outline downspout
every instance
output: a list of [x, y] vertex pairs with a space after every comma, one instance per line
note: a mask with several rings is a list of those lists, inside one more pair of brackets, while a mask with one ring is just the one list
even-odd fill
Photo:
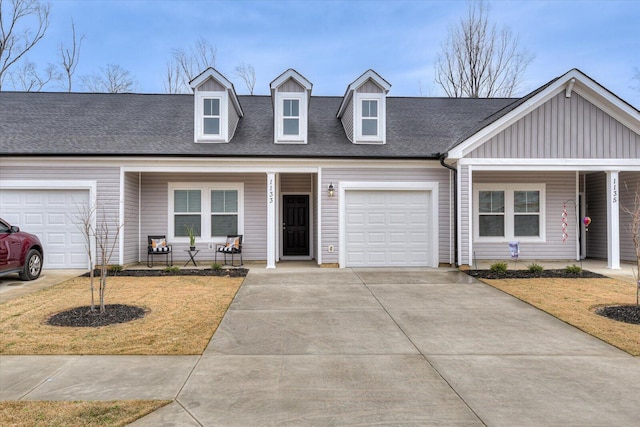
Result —
[[454, 265], [456, 268], [459, 266], [457, 262], [458, 260], [458, 216], [457, 177], [457, 169], [445, 163], [445, 160], [447, 156], [447, 153], [442, 153], [439, 157], [440, 164], [444, 167], [454, 172], [451, 183], [454, 187], [453, 198], [453, 234], [454, 256]]

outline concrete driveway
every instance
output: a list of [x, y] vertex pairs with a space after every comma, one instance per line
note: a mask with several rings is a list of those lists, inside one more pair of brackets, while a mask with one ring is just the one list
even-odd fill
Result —
[[132, 424], [138, 426], [378, 425], [579, 426], [638, 425], [640, 402], [640, 361], [528, 305], [453, 269], [313, 269], [251, 270], [203, 356], [0, 356], [0, 400], [74, 400], [169, 399], [172, 403]]
[[281, 425], [508, 425], [637, 425], [640, 405], [640, 361], [526, 304], [454, 270], [405, 269], [385, 270], [376, 269], [338, 270], [311, 269], [307, 270], [251, 270], [208, 348], [179, 393], [176, 402], [139, 421], [136, 425]]

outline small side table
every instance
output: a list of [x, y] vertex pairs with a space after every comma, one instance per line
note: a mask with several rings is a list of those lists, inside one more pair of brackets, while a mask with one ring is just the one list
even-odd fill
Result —
[[197, 266], [195, 259], [196, 255], [198, 254], [200, 250], [192, 250], [188, 249], [184, 251], [189, 253], [190, 260], [187, 261], [184, 266], [185, 268], [191, 261], [196, 268]]

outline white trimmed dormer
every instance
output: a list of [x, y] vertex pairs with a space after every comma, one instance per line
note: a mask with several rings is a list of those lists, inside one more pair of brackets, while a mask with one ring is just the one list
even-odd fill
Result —
[[274, 142], [284, 144], [307, 144], [307, 137], [308, 114], [311, 91], [313, 86], [309, 81], [296, 71], [292, 69], [289, 69], [271, 82], [270, 86], [272, 99], [274, 110]]
[[214, 68], [208, 68], [189, 83], [194, 92], [194, 142], [199, 143], [226, 143], [231, 140], [236, 130], [239, 120], [244, 115], [237, 98], [233, 84]]
[[386, 96], [392, 86], [371, 68], [349, 85], [338, 110], [337, 117], [341, 120], [347, 136], [352, 143], [359, 144], [386, 144]]

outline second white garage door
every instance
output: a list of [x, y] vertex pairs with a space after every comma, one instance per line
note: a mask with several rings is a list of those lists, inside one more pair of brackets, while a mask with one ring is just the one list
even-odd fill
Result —
[[351, 190], [346, 192], [345, 219], [345, 261], [347, 267], [425, 266], [437, 267], [437, 261], [435, 261], [433, 240], [438, 236], [432, 236], [432, 202], [432, 191], [370, 190]]
[[36, 190], [28, 189], [14, 190], [3, 189], [0, 193], [0, 215], [11, 224], [19, 226], [22, 230], [38, 236], [44, 247], [44, 268], [60, 269], [64, 268], [83, 269], [88, 268], [88, 258], [85, 248], [84, 238], [77, 226], [77, 213], [80, 206], [88, 204], [89, 200], [89, 190]]

